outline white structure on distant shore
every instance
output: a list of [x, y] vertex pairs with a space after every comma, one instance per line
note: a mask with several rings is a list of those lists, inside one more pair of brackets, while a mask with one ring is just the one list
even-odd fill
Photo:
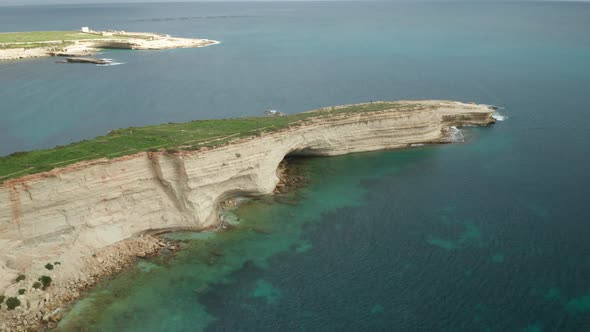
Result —
[[264, 112], [266, 115], [279, 116], [284, 116], [285, 114], [277, 110], [275, 110], [269, 109], [271, 110], [267, 110]]
[[81, 27], [80, 31], [83, 33], [87, 33], [100, 35], [109, 37], [117, 35], [124, 35], [125, 33], [125, 31], [110, 30], [111, 29], [104, 31], [95, 31], [88, 27]]

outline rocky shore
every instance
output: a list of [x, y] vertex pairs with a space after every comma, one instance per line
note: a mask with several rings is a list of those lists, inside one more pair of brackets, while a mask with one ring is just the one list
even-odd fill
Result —
[[277, 168], [277, 176], [279, 180], [273, 192], [275, 194], [282, 194], [293, 191], [299, 188], [304, 186], [306, 183], [305, 177], [302, 173], [297, 162], [296, 158], [291, 157], [287, 157], [282, 161]]
[[52, 270], [41, 272], [51, 277], [53, 282], [45, 290], [33, 288], [33, 284], [37, 281], [37, 274], [27, 273], [24, 278], [6, 291], [7, 295], [15, 292], [14, 288], [25, 289], [25, 293], [20, 295], [13, 294], [22, 303], [13, 310], [8, 310], [5, 303], [0, 307], [0, 332], [25, 331], [40, 331], [55, 328], [63, 316], [66, 307], [81, 296], [82, 292], [92, 287], [101, 280], [118, 273], [138, 260], [159, 254], [162, 250], [176, 251], [181, 248], [180, 244], [151, 235], [146, 234], [116, 244], [106, 248], [84, 259], [80, 264], [82, 268], [73, 277], [64, 266], [66, 262], [53, 265]]

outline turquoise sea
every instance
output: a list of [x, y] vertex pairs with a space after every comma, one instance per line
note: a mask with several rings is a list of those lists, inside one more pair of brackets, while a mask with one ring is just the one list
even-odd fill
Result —
[[453, 99], [500, 105], [504, 120], [489, 128], [463, 128], [466, 143], [296, 161], [308, 180], [307, 186], [289, 194], [249, 201], [233, 211], [236, 227], [216, 234], [175, 234], [169, 236], [186, 239], [185, 248], [175, 257], [164, 256], [139, 262], [136, 266], [87, 293], [58, 326], [63, 331], [590, 331], [590, 3], [562, 2], [247, 2], [225, 3], [187, 3], [0, 7], [0, 31], [94, 28], [158, 32], [220, 40], [222, 44], [206, 48], [163, 51], [106, 51], [101, 56], [123, 64], [108, 67], [55, 64], [55, 58], [0, 63], [0, 155], [22, 150], [49, 147], [103, 134], [114, 128], [197, 119], [258, 115], [270, 108], [292, 113], [323, 106], [383, 99]]

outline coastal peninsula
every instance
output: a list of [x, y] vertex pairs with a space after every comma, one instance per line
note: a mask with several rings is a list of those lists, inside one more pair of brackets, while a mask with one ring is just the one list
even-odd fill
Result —
[[[203, 121], [114, 130], [105, 136], [48, 150], [15, 153], [0, 159], [0, 230], [0, 294], [20, 303], [14, 310], [0, 309], [0, 331], [33, 329], [42, 324], [56, 324], [62, 308], [103, 277], [115, 273], [134, 260], [156, 252], [167, 244], [153, 234], [174, 229], [211, 230], [218, 227], [222, 208], [237, 198], [272, 194], [280, 180], [279, 164], [288, 156], [328, 156], [367, 151], [408, 148], [418, 144], [452, 143], [455, 127], [470, 125], [484, 126], [494, 123], [494, 107], [448, 100], [380, 102], [330, 107], [292, 115]], [[43, 277], [49, 277], [50, 285], [41, 284]]]
[[94, 31], [84, 26], [80, 31], [51, 31], [17, 32], [0, 33], [0, 61], [8, 60], [54, 56], [80, 57], [93, 55], [103, 49], [160, 50], [178, 48], [196, 48], [220, 43], [214, 40], [172, 37], [168, 35], [153, 33], [117, 31], [110, 30], [104, 31]]

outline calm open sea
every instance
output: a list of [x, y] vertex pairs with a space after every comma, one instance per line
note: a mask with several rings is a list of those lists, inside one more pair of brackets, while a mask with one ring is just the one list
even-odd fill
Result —
[[124, 64], [116, 66], [60, 65], [53, 58], [0, 63], [0, 155], [20, 150], [49, 147], [103, 134], [113, 128], [198, 119], [257, 115], [270, 108], [292, 113], [322, 106], [382, 99], [453, 99], [500, 105], [506, 120], [490, 128], [464, 128], [466, 143], [406, 150], [300, 160], [310, 185], [289, 195], [248, 202], [234, 212], [239, 224], [234, 230], [212, 235], [187, 234], [187, 248], [174, 258], [161, 257], [145, 261], [88, 293], [59, 324], [62, 331], [197, 331], [590, 331], [590, 3], [396, 3], [380, 2], [240, 3], [184, 3], [26, 7], [0, 7], [0, 31], [92, 28], [158, 32], [220, 40], [222, 44], [206, 48], [163, 51], [106, 51], [101, 56]]

